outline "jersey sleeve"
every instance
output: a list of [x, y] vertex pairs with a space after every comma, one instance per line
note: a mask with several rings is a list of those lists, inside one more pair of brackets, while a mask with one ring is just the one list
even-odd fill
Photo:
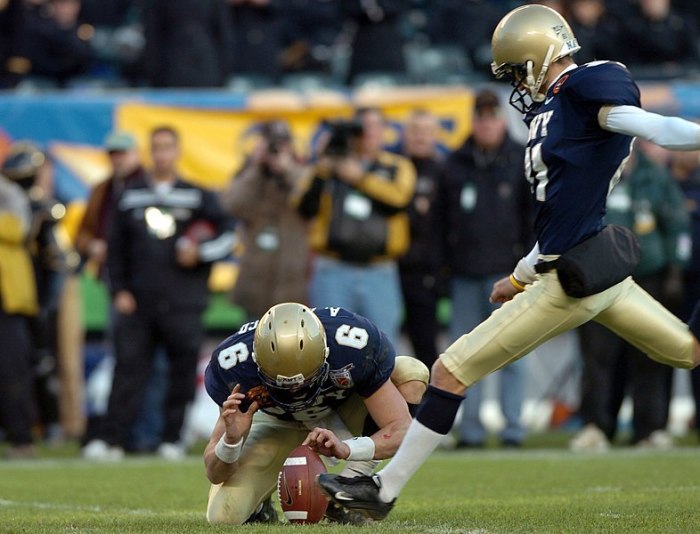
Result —
[[366, 398], [370, 396], [374, 393], [385, 383], [389, 380], [394, 369], [395, 357], [395, 351], [393, 346], [386, 336], [377, 329], [378, 337], [370, 355], [365, 360], [363, 368], [363, 381], [358, 383], [357, 391], [359, 395]]
[[226, 383], [221, 375], [221, 369], [218, 363], [215, 359], [215, 355], [213, 355], [205, 370], [204, 379], [204, 385], [208, 395], [220, 408], [230, 393], [227, 389]]
[[242, 392], [246, 392], [250, 385], [245, 370], [250, 364], [248, 356], [250, 352], [244, 335], [234, 334], [219, 344], [213, 352], [204, 374], [204, 385], [208, 394], [217, 405], [221, 406], [230, 394], [234, 384], [241, 384]]
[[394, 367], [395, 357], [395, 349], [386, 335], [382, 332], [370, 321], [364, 317], [356, 314], [351, 314], [355, 323], [355, 327], [368, 331], [368, 341], [361, 351], [360, 375], [356, 385], [356, 390], [359, 395], [366, 398], [370, 396], [380, 388], [390, 377]]
[[353, 391], [364, 397], [369, 397], [389, 379], [393, 370], [395, 355], [394, 347], [386, 336], [369, 320], [346, 309], [338, 307], [316, 308], [314, 311], [324, 325], [329, 349], [330, 379], [332, 383], [350, 381]]
[[640, 91], [626, 67], [620, 63], [609, 61], [588, 63], [571, 79], [571, 83], [565, 84], [566, 90], [572, 98], [576, 99], [581, 104], [592, 108], [595, 114], [602, 105], [622, 105], [641, 106]]

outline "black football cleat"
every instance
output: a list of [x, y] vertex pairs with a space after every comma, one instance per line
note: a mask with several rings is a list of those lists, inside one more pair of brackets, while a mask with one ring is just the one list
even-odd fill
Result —
[[350, 510], [340, 505], [333, 501], [330, 501], [325, 514], [326, 519], [331, 522], [335, 523], [360, 526], [370, 524], [374, 521], [357, 510]]
[[269, 498], [264, 501], [252, 515], [245, 522], [245, 524], [254, 523], [279, 523], [279, 519], [278, 514], [272, 503], [271, 498]]
[[389, 503], [383, 502], [379, 496], [379, 487], [372, 476], [360, 476], [351, 478], [325, 473], [319, 475], [317, 481], [322, 490], [329, 496], [332, 501], [350, 510], [355, 510], [374, 520], [382, 520], [388, 515], [395, 503], [395, 499]]

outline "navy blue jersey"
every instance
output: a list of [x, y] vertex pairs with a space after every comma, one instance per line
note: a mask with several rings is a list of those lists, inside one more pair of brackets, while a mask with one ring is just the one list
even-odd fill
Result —
[[329, 350], [328, 361], [330, 369], [328, 377], [322, 387], [321, 392], [310, 407], [290, 414], [274, 404], [258, 375], [258, 369], [252, 358], [254, 334], [258, 321], [245, 324], [234, 334], [222, 342], [214, 351], [205, 372], [205, 387], [211, 398], [220, 406], [228, 397], [236, 384], [241, 384], [241, 392], [246, 394], [246, 404], [256, 399], [264, 412], [286, 420], [310, 421], [326, 417], [353, 392], [365, 397], [372, 395], [389, 379], [394, 367], [395, 351], [387, 337], [367, 319], [342, 308], [315, 308], [316, 314], [325, 328]]
[[560, 254], [601, 230], [604, 224], [606, 198], [610, 189], [618, 181], [623, 166], [631, 151], [632, 137], [603, 130], [598, 123], [598, 112], [603, 105], [623, 105], [640, 106], [640, 93], [625, 66], [614, 62], [592, 62], [565, 72], [548, 90], [544, 101], [524, 117], [529, 129], [525, 160], [525, 171], [535, 199], [535, 229], [541, 254]]

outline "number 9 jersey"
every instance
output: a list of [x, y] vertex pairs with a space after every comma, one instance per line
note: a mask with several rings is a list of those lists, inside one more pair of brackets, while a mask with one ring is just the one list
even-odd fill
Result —
[[369, 320], [342, 308], [334, 307], [313, 309], [325, 329], [329, 351], [328, 359], [329, 372], [319, 394], [311, 405], [298, 411], [291, 412], [274, 403], [258, 374], [258, 368], [253, 359], [253, 340], [258, 321], [245, 324], [234, 334], [222, 342], [214, 351], [205, 372], [205, 387], [210, 397], [221, 407], [236, 384], [241, 384], [241, 392], [247, 394], [243, 410], [254, 401], [258, 402], [261, 410], [268, 414], [284, 420], [311, 421], [326, 417], [354, 392], [367, 398], [380, 388], [389, 379], [394, 368], [395, 350], [388, 338]]

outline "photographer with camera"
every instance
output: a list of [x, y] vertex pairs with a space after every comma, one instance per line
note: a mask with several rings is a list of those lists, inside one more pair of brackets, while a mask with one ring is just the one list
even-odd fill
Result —
[[395, 343], [398, 338], [403, 305], [396, 261], [408, 248], [410, 239], [407, 207], [412, 200], [416, 180], [414, 167], [407, 158], [383, 150], [384, 118], [380, 110], [373, 108], [359, 108], [353, 121], [338, 121], [329, 123], [330, 135], [309, 178], [295, 196], [295, 201], [302, 216], [311, 220], [310, 241], [312, 249], [317, 252], [310, 288], [311, 303], [315, 306], [340, 306], [349, 308], [370, 319]]
[[287, 124], [282, 121], [270, 121], [260, 125], [260, 138], [251, 155], [236, 174], [222, 197], [222, 205], [227, 212], [237, 219], [237, 231], [243, 246], [243, 251], [239, 258], [239, 274], [232, 295], [233, 302], [243, 307], [249, 320], [256, 320], [270, 307], [280, 302], [307, 302], [307, 288], [309, 264], [309, 253], [306, 223], [290, 204], [290, 196], [292, 189], [307, 169], [295, 156], [292, 137]]

